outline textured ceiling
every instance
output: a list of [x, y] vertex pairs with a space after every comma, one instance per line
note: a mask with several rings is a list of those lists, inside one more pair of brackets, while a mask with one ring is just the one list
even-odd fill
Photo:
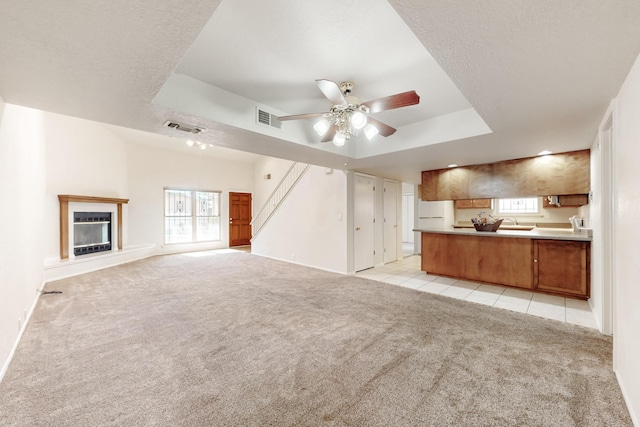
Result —
[[[615, 96], [640, 49], [640, 3], [636, 0], [495, 0], [480, 2], [473, 0], [393, 0], [350, 11], [351, 2], [248, 1], [242, 2], [195, 0], [81, 2], [66, 0], [51, 2], [24, 0], [3, 3], [0, 15], [0, 95], [7, 102], [163, 135], [181, 142], [185, 137], [161, 125], [167, 119], [178, 119], [208, 127], [206, 141], [224, 147], [329, 166], [354, 169], [417, 182], [420, 170], [442, 167], [449, 163], [472, 164], [533, 155], [543, 149], [566, 151], [589, 147], [610, 100]], [[487, 124], [493, 133], [441, 143], [435, 137], [430, 145], [356, 159], [283, 140], [277, 133], [265, 134], [225, 122], [154, 104], [154, 100], [174, 74], [187, 74], [217, 89], [293, 114], [323, 105], [313, 79], [354, 80], [359, 97], [366, 99], [412, 89], [423, 91], [420, 108], [384, 118], [400, 128], [397, 136], [419, 138], [421, 130], [412, 134], [410, 122], [454, 111], [467, 102]], [[433, 83], [433, 69], [425, 65], [431, 56], [454, 83]], [[206, 40], [210, 19], [226, 31], [214, 40]], [[458, 98], [442, 95], [454, 85], [459, 91]], [[423, 132], [438, 131], [435, 123]], [[384, 143], [395, 144], [390, 137]]]

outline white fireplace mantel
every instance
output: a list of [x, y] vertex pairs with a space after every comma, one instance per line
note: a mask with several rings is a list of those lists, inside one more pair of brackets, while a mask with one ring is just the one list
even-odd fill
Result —
[[69, 226], [70, 222], [69, 213], [69, 203], [103, 203], [112, 204], [117, 206], [117, 223], [115, 233], [117, 236], [117, 244], [118, 250], [122, 250], [122, 229], [122, 205], [128, 203], [129, 199], [110, 198], [90, 196], [62, 195], [58, 195], [60, 207], [60, 259], [69, 259]]

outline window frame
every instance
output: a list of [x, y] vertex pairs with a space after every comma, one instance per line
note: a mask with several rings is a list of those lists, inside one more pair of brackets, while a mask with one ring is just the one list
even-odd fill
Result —
[[[222, 190], [211, 190], [194, 188], [172, 187], [163, 187], [163, 245], [191, 244], [197, 243], [218, 242], [222, 241]], [[191, 205], [190, 203], [191, 212], [191, 216], [185, 216], [167, 215], [167, 191], [173, 191], [190, 192]], [[189, 241], [171, 242], [167, 242], [167, 218], [189, 218], [191, 221], [191, 237]], [[218, 239], [198, 240], [198, 218], [218, 218]], [[197, 193], [209, 193], [215, 196], [217, 194], [217, 211], [218, 215], [198, 215], [197, 197]], [[214, 213], [216, 210], [214, 205]]]
[[[496, 204], [495, 211], [496, 215], [512, 215], [516, 216], [520, 215], [525, 216], [539, 215], [541, 212], [541, 205], [539, 197], [516, 197], [514, 198], [502, 198], [496, 199], [497, 203]], [[502, 211], [502, 201], [509, 201], [513, 202], [518, 200], [535, 200], [535, 211], [529, 210], [517, 212], [511, 211]]]

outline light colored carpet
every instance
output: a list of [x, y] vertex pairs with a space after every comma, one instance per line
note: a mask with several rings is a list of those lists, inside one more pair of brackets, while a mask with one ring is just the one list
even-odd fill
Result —
[[270, 260], [243, 252], [202, 256], [177, 255], [156, 257], [48, 284], [46, 289], [64, 292], [42, 296], [0, 388], [0, 426], [116, 426], [147, 425], [170, 426], [461, 426], [631, 426], [631, 422], [611, 367], [611, 339], [593, 330], [380, 283]]

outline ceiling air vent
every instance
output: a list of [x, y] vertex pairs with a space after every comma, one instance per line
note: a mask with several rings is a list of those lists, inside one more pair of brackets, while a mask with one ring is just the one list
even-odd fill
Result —
[[279, 129], [281, 128], [281, 122], [277, 118], [278, 116], [257, 108], [257, 123], [273, 127]]
[[200, 127], [193, 125], [187, 124], [174, 121], [165, 121], [164, 126], [185, 132], [193, 134], [199, 134], [207, 130], [205, 128]]

